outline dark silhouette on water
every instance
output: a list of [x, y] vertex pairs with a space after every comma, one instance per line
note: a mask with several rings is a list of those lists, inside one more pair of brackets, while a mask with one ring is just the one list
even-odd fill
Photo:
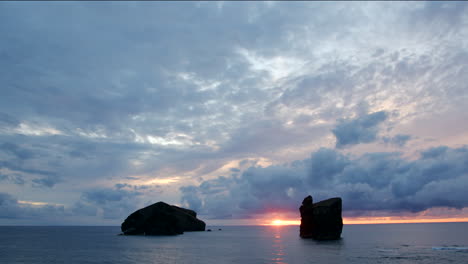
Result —
[[342, 218], [341, 214], [342, 210], [342, 202], [341, 198], [332, 198], [315, 203], [313, 201], [312, 196], [309, 195], [303, 200], [302, 205], [299, 210], [301, 214], [300, 237], [303, 238], [312, 238], [318, 240], [335, 240], [340, 239], [343, 226]]
[[124, 235], [172, 235], [183, 234], [184, 231], [205, 231], [206, 224], [202, 221], [196, 218], [196, 213], [195, 211], [167, 204], [163, 202], [159, 202], [141, 209], [140, 209], [129, 215], [121, 225], [121, 229]]

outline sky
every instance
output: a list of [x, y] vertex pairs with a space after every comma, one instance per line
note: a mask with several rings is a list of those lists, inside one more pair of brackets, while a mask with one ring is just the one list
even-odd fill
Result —
[[299, 219], [298, 209], [304, 197], [311, 194], [315, 201], [342, 196], [344, 222], [375, 221], [468, 220], [468, 4], [463, 2], [117, 2], [79, 2], [0, 2], [0, 220], [0, 225], [120, 225], [129, 214], [142, 207], [160, 201], [193, 209], [209, 224], [260, 224], [271, 219]]

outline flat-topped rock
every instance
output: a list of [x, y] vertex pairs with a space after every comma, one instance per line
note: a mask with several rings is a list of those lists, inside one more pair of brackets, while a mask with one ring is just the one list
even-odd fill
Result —
[[340, 239], [343, 226], [342, 215], [341, 217], [342, 207], [342, 202], [341, 198], [331, 198], [320, 202], [314, 203], [312, 198], [309, 194], [303, 201], [302, 205], [299, 210], [301, 214], [300, 237], [305, 238], [311, 238], [319, 240], [333, 240]]
[[195, 211], [167, 204], [163, 202], [159, 202], [141, 209], [140, 209], [129, 215], [121, 225], [121, 229], [124, 235], [172, 235], [183, 234], [184, 231], [204, 231], [206, 226], [204, 222], [196, 218], [196, 213]]

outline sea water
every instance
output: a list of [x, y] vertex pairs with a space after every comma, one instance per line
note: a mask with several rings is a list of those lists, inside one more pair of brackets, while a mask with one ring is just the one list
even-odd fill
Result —
[[0, 227], [0, 263], [10, 264], [17, 263], [139, 263], [201, 263], [205, 264], [236, 263], [360, 263], [468, 263], [468, 223], [439, 223], [435, 224], [392, 224], [370, 225], [345, 225], [343, 231], [341, 240], [323, 242], [299, 238], [299, 226], [226, 226], [218, 227], [208, 226], [213, 232], [190, 232], [177, 236], [118, 236], [119, 227], [20, 227], [4, 226]]

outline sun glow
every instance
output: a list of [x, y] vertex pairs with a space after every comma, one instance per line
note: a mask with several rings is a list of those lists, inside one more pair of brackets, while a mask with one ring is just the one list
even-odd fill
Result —
[[271, 222], [269, 225], [279, 226], [286, 225], [299, 225], [300, 223], [300, 221], [290, 220], [284, 220], [276, 219], [272, 221]]
[[[412, 219], [408, 218], [407, 219], [387, 217], [374, 217], [366, 218], [343, 218], [343, 224], [349, 225], [358, 224], [387, 224], [410, 223], [434, 223], [457, 222], [468, 222], [468, 218], [442, 218], [434, 219], [416, 218]], [[300, 225], [300, 220], [289, 220], [275, 219], [270, 221], [266, 220], [258, 220], [256, 224], [258, 225], [275, 226]]]
[[381, 217], [375, 217], [373, 218], [344, 218], [342, 223], [351, 225], [352, 224], [392, 224], [415, 223], [438, 223], [459, 222], [468, 222], [468, 217], [462, 218], [436, 218], [432, 219], [424, 218], [403, 218]]
[[276, 219], [278, 220], [273, 220], [271, 224], [274, 225], [280, 225], [284, 222], [282, 220]]

